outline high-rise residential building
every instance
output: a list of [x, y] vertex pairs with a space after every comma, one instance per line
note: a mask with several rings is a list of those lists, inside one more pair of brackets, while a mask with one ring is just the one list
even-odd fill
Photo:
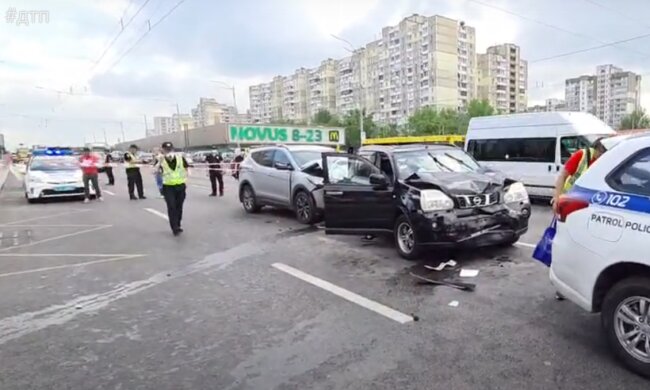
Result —
[[527, 112], [544, 112], [563, 111], [567, 111], [567, 106], [565, 101], [561, 99], [554, 98], [546, 99], [546, 100], [544, 105], [537, 105], [528, 107]]
[[308, 96], [308, 110], [307, 114], [309, 119], [312, 119], [317, 112], [323, 109], [332, 113], [336, 113], [336, 85], [337, 61], [331, 59], [327, 59], [317, 68], [309, 70], [308, 79], [308, 86], [307, 90]]
[[173, 114], [171, 118], [171, 124], [172, 132], [186, 131], [195, 127], [194, 122], [194, 118], [190, 114], [183, 113], [179, 114]]
[[640, 107], [640, 96], [641, 76], [611, 65], [602, 65], [597, 67], [595, 75], [587, 75], [565, 80], [565, 96], [568, 110], [588, 112], [592, 113], [611, 126], [617, 129], [624, 117]]
[[160, 135], [172, 133], [174, 131], [173, 128], [172, 117], [161, 116], [157, 116], [153, 118], [154, 120], [154, 128], [151, 134], [154, 135]]
[[488, 100], [492, 106], [496, 108], [498, 112], [509, 113], [523, 112], [527, 110], [527, 62], [521, 58], [520, 49], [516, 44], [503, 44], [487, 48], [486, 54], [478, 54], [478, 98]]
[[191, 114], [194, 122], [193, 127], [202, 127], [220, 123], [230, 123], [235, 122], [237, 111], [235, 107], [220, 103], [219, 103], [213, 98], [207, 98], [201, 97], [196, 108], [192, 109]]
[[[380, 122], [402, 123], [419, 108], [425, 106], [463, 110], [477, 94], [475, 30], [463, 22], [436, 15], [429, 17], [413, 15], [404, 19], [398, 25], [382, 28], [381, 38], [355, 50], [350, 56], [337, 60], [326, 60], [317, 68], [309, 71], [301, 70], [290, 76], [282, 77], [282, 84], [278, 86], [276, 79], [272, 82], [249, 87], [252, 121], [269, 122], [279, 119], [301, 121], [311, 118], [317, 109], [327, 103], [327, 107], [342, 116], [353, 110], [362, 108]], [[323, 79], [315, 76], [323, 72], [327, 73], [327, 92], [317, 92], [324, 90]], [[330, 76], [333, 72], [335, 97], [330, 93], [332, 85]], [[302, 100], [303, 93], [307, 97], [304, 111]], [[303, 83], [304, 74], [307, 80]]]
[[595, 108], [596, 96], [596, 89], [597, 77], [585, 75], [575, 78], [567, 79], [565, 82], [565, 99], [568, 111], [578, 111], [596, 114]]

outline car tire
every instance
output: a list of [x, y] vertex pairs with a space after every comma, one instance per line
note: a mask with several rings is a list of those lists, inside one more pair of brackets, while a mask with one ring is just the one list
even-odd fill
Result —
[[[602, 324], [610, 347], [614, 353], [623, 363], [627, 368], [640, 375], [650, 379], [650, 350], [647, 350], [646, 338], [650, 337], [650, 316], [646, 316], [642, 323], [637, 322], [638, 317], [630, 322], [621, 320], [623, 307], [627, 307], [627, 311], [633, 308], [637, 299], [645, 299], [646, 306], [650, 305], [650, 277], [630, 277], [619, 282], [610, 289], [605, 297], [602, 308], [601, 317]], [[630, 333], [635, 330], [640, 330], [639, 334], [641, 338], [636, 345], [624, 347], [623, 334]], [[631, 314], [636, 314], [633, 309]]]
[[241, 198], [242, 204], [244, 208], [247, 213], [256, 213], [261, 210], [261, 206], [258, 204], [255, 193], [253, 189], [250, 185], [246, 184], [241, 188]]
[[400, 256], [408, 260], [414, 260], [418, 259], [421, 253], [421, 248], [418, 244], [414, 229], [409, 219], [405, 215], [401, 215], [396, 219], [393, 231], [396, 249]]
[[319, 217], [318, 212], [316, 209], [315, 202], [312, 196], [307, 191], [300, 190], [295, 194], [294, 199], [293, 205], [297, 220], [302, 224], [311, 225], [317, 222]]

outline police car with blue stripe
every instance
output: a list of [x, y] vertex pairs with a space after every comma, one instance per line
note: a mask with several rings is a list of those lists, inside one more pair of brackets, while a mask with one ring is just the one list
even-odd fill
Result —
[[587, 311], [600, 312], [603, 326], [609, 343], [616, 355], [632, 370], [646, 377], [650, 377], [650, 134], [627, 137], [612, 147], [578, 179], [572, 189], [560, 197], [558, 204], [557, 230], [552, 247], [551, 281], [560, 293]]
[[[84, 197], [84, 187], [82, 177], [82, 171], [78, 159], [69, 148], [48, 148], [34, 151], [30, 160], [27, 165], [24, 181], [25, 198], [31, 203], [41, 200], [51, 198], [59, 198]], [[94, 190], [91, 186], [90, 194], [94, 196]]]

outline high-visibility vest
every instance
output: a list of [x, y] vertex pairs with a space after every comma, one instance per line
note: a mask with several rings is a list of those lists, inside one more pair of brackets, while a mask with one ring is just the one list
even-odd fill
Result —
[[132, 153], [128, 152], [126, 154], [129, 158], [129, 160], [124, 162], [127, 169], [130, 168], [137, 168], [138, 166], [136, 163], [136, 157]]
[[569, 176], [565, 181], [563, 189], [563, 193], [564, 193], [570, 190], [578, 179], [589, 167], [590, 160], [591, 160], [595, 153], [595, 149], [591, 148], [583, 149], [582, 156], [575, 173]]
[[175, 155], [176, 164], [175, 169], [171, 169], [168, 162], [166, 158], [163, 158], [161, 163], [162, 171], [163, 185], [171, 186], [175, 186], [180, 185], [185, 183], [187, 178], [187, 173], [186, 169], [183, 165], [183, 158]]

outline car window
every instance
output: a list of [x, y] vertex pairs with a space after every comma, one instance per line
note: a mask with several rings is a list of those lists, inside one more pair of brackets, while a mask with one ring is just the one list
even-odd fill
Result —
[[404, 179], [408, 178], [415, 174], [424, 173], [433, 174], [443, 172], [455, 172], [459, 173], [468, 172], [476, 172], [481, 167], [469, 155], [460, 149], [451, 149], [423, 150], [408, 151], [395, 153], [395, 157], [399, 178]]
[[468, 151], [477, 161], [501, 161], [524, 162], [536, 162], [551, 163], [555, 162], [556, 138], [514, 138], [512, 139], [490, 139], [470, 140], [468, 144]]
[[348, 184], [352, 185], [357, 184], [366, 185], [370, 185], [370, 174], [381, 173], [379, 169], [368, 161], [355, 156], [345, 155], [329, 155], [326, 160], [328, 172], [328, 182], [332, 184]]
[[263, 150], [257, 151], [251, 153], [251, 158], [258, 164], [263, 166], [270, 167], [273, 165], [273, 159], [274, 149], [267, 149]]
[[590, 147], [593, 142], [599, 137], [595, 135], [591, 135], [589, 136], [576, 136], [562, 137], [560, 140], [560, 145], [561, 161], [563, 164], [567, 162], [571, 155], [580, 149]]
[[374, 165], [380, 168], [381, 172], [391, 180], [391, 182], [394, 181], [394, 176], [395, 178], [394, 172], [390, 158], [386, 153], [381, 152], [377, 153], [377, 157]]
[[650, 149], [646, 149], [640, 152], [626, 163], [617, 169], [609, 176], [607, 181], [610, 186], [618, 191], [646, 196], [650, 196]]
[[80, 167], [79, 163], [77, 159], [73, 157], [62, 157], [50, 158], [46, 157], [44, 158], [36, 158], [32, 159], [29, 167], [30, 171], [57, 171], [62, 170], [71, 171], [78, 170]]
[[274, 163], [279, 163], [288, 165], [292, 165], [285, 151], [281, 150], [276, 150], [274, 154]]

